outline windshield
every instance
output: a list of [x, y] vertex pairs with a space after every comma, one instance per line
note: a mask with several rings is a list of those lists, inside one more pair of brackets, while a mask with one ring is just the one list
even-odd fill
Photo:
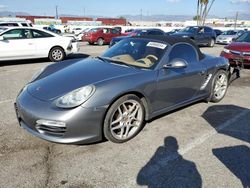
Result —
[[108, 59], [118, 63], [127, 64], [128, 66], [132, 66], [142, 68], [146, 68], [151, 69], [155, 67], [159, 62], [167, 49], [167, 44], [163, 42], [149, 39], [133, 38], [128, 38], [130, 39], [125, 39], [118, 43], [108, 50], [102, 55], [102, 57]]
[[178, 32], [184, 32], [193, 33], [197, 33], [198, 29], [198, 27], [187, 27], [183, 29]]
[[220, 35], [236, 35], [237, 32], [236, 32], [232, 30], [229, 30], [224, 32]]
[[0, 28], [0, 33], [1, 33], [6, 30], [8, 29], [6, 28]]
[[250, 32], [247, 32], [243, 34], [235, 40], [237, 41], [235, 42], [250, 42]]
[[87, 32], [91, 33], [95, 33], [101, 28], [94, 28], [92, 29], [91, 29]]

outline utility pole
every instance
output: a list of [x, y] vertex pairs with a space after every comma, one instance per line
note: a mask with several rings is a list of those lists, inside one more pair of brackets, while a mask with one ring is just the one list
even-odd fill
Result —
[[237, 27], [238, 14], [238, 10], [236, 13], [234, 28], [235, 31]]
[[86, 16], [85, 12], [86, 14], [85, 10], [85, 6], [84, 9], [84, 17]]
[[56, 19], [58, 19], [59, 18], [58, 13], [58, 5], [56, 5], [55, 9], [56, 7]]

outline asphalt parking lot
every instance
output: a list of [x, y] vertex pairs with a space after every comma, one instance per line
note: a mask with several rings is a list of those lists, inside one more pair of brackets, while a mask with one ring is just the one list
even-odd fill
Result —
[[[13, 103], [19, 91], [31, 78], [34, 72], [51, 63], [44, 59], [2, 63], [0, 63], [0, 187], [97, 187], [145, 187], [222, 187], [230, 188], [241, 187], [250, 187], [250, 102], [249, 98], [250, 88], [250, 69], [243, 70], [240, 78], [232, 82], [224, 99], [218, 104], [200, 102], [165, 115], [148, 122], [140, 134], [130, 141], [123, 144], [114, 144], [110, 142], [102, 142], [97, 144], [83, 145], [64, 145], [51, 143], [32, 136], [18, 125], [13, 107]], [[71, 56], [67, 59], [81, 59], [91, 55], [95, 56], [100, 54], [108, 47], [90, 46], [83, 43], [79, 54]], [[224, 46], [217, 45], [213, 48], [202, 48], [202, 51], [214, 55], [218, 55]]]

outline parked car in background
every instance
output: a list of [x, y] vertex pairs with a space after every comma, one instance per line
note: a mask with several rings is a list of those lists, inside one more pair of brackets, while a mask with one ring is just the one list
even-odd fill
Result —
[[64, 59], [66, 55], [73, 53], [78, 51], [79, 49], [76, 42], [72, 41], [72, 39], [68, 37], [64, 37], [48, 31], [41, 29], [30, 27], [26, 27], [12, 28], [14, 27], [3, 30], [0, 34], [0, 61], [13, 60], [29, 59], [40, 58], [44, 58], [48, 57], [52, 61], [56, 62]]
[[231, 43], [233, 39], [238, 37], [244, 33], [246, 31], [242, 30], [229, 30], [224, 32], [216, 38], [216, 43], [221, 44], [227, 44]]
[[81, 41], [84, 34], [88, 32], [91, 28], [86, 28], [84, 29], [79, 33], [75, 35], [76, 40]]
[[202, 54], [198, 47], [190, 40], [178, 37], [154, 36], [149, 36], [133, 37], [125, 39], [112, 48], [108, 49], [102, 56], [87, 58], [76, 63], [65, 62], [50, 65], [37, 75], [19, 94], [16, 99], [15, 108], [19, 124], [31, 134], [46, 140], [54, 142], [68, 144], [72, 143], [79, 144], [95, 142], [107, 139], [116, 143], [123, 143], [135, 137], [142, 129], [146, 121], [163, 114], [195, 102], [205, 100], [218, 103], [225, 96], [228, 86], [228, 73], [229, 65], [227, 59], [220, 57], [214, 57]]
[[0, 22], [0, 27], [4, 26], [7, 27], [32, 27], [33, 26], [31, 22], [27, 21], [23, 21], [21, 22]]
[[87, 42], [92, 45], [92, 44], [97, 43], [99, 45], [109, 44], [113, 37], [122, 36], [126, 34], [121, 34], [117, 29], [111, 28], [93, 28], [88, 31], [88, 32], [83, 35], [82, 40]]
[[213, 47], [215, 43], [216, 38], [216, 34], [214, 30], [212, 28], [205, 26], [190, 26], [181, 30], [177, 33], [172, 34], [172, 36], [182, 36], [180, 37], [188, 38], [192, 40], [198, 45], [205, 45], [211, 47]]
[[153, 29], [155, 28], [151, 29], [152, 28], [148, 29], [136, 29], [131, 32], [127, 35], [126, 36], [114, 37], [111, 41], [109, 46], [111, 47], [112, 46], [122, 40], [133, 36], [138, 36], [153, 35], [166, 35], [165, 32], [159, 29]]
[[73, 28], [72, 30], [72, 34], [73, 34], [77, 35], [83, 31], [83, 29], [81, 28]]
[[61, 30], [59, 29], [54, 28], [56, 27], [43, 27], [44, 30], [46, 30], [59, 34], [61, 34]]
[[227, 58], [229, 61], [231, 66], [235, 66], [237, 62], [239, 63], [243, 63], [243, 65], [248, 66], [250, 66], [250, 31], [248, 31], [246, 32], [236, 39], [231, 43], [229, 45], [225, 46], [222, 52], [221, 51], [221, 56]]
[[216, 37], [222, 34], [224, 32], [218, 29], [214, 29], [215, 33], [216, 33]]

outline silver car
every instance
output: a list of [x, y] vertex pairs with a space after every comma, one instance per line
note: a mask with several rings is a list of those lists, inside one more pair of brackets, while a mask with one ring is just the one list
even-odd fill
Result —
[[18, 121], [20, 125], [32, 134], [43, 139], [60, 143], [87, 143], [99, 141], [105, 138], [116, 143], [126, 142], [138, 134], [148, 120], [167, 112], [194, 102], [204, 100], [218, 102], [225, 96], [228, 85], [228, 75], [229, 63], [225, 58], [206, 55], [201, 53], [199, 49], [191, 40], [177, 37], [155, 36], [143, 36], [124, 39], [109, 49], [101, 57], [93, 57], [78, 61], [67, 61], [50, 65], [34, 76], [33, 80], [24, 87], [16, 99], [15, 107]]
[[228, 44], [232, 42], [233, 40], [234, 39], [238, 37], [244, 33], [244, 31], [242, 30], [230, 30], [223, 32], [221, 35], [217, 36], [216, 41], [217, 44]]

